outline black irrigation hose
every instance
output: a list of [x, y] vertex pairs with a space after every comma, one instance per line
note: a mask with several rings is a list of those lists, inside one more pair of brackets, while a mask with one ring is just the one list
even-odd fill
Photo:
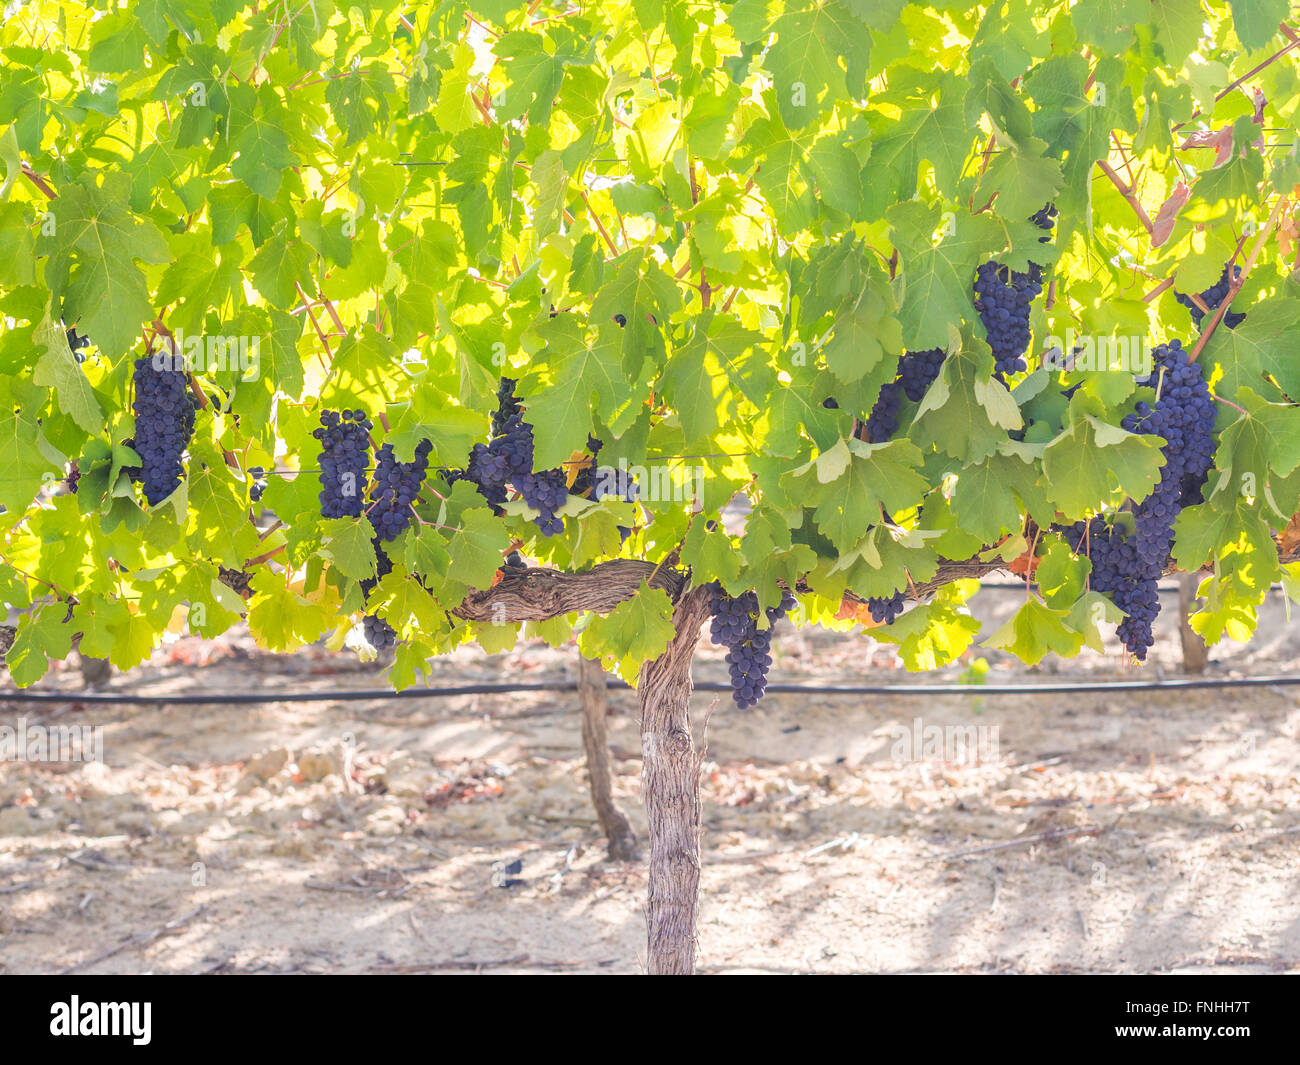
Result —
[[[475, 684], [445, 687], [413, 688], [397, 692], [390, 689], [350, 689], [326, 691], [234, 692], [213, 694], [141, 695], [95, 692], [0, 691], [0, 702], [109, 704], [114, 705], [224, 705], [293, 702], [338, 702], [376, 699], [380, 700], [547, 691], [576, 691], [579, 685], [571, 680], [527, 683]], [[987, 684], [893, 685], [815, 685], [769, 684], [765, 690], [770, 693], [837, 695], [922, 696], [964, 695], [988, 696], [1123, 691], [1187, 690], [1300, 685], [1300, 674], [1222, 679], [1195, 678], [1154, 681], [1098, 681], [991, 685]], [[699, 682], [694, 685], [696, 691], [731, 692], [731, 684], [719, 682]], [[607, 682], [611, 688], [631, 689], [625, 682], [613, 678]]]

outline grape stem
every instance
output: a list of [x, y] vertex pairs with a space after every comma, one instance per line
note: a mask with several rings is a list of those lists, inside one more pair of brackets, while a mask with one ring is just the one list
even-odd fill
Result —
[[1226, 405], [1236, 410], [1245, 416], [1249, 417], [1249, 412], [1242, 407], [1228, 400], [1211, 393], [1211, 398], [1218, 402]]

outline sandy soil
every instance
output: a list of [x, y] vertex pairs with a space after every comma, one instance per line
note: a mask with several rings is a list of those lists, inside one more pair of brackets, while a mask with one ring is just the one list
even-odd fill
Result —
[[[105, 761], [87, 764], [0, 763], [0, 972], [199, 972], [640, 971], [644, 954], [644, 868], [608, 862], [586, 794], [576, 697], [568, 693], [295, 704], [275, 701], [275, 690], [376, 687], [376, 667], [314, 648], [283, 658], [262, 655], [238, 632], [210, 645], [182, 639], [111, 688], [156, 693], [265, 689], [266, 702], [250, 706], [115, 707], [0, 703], [0, 724], [103, 725]], [[720, 705], [708, 726], [699, 956], [703, 971], [1278, 971], [1300, 967], [1300, 686], [1205, 692], [915, 698], [770, 696], [751, 712]], [[788, 682], [909, 682], [889, 648], [862, 636], [783, 632], [773, 679]], [[471, 649], [436, 664], [434, 683], [572, 676], [576, 652], [533, 646], [493, 659]], [[1299, 672], [1300, 628], [1290, 627], [1280, 601], [1269, 604], [1256, 645], [1215, 649], [1211, 675]], [[1166, 616], [1151, 666], [1126, 670], [1116, 652], [1028, 671], [991, 652], [989, 680], [1022, 681], [1053, 672], [1087, 677], [1174, 675], [1178, 667], [1175, 628]], [[898, 760], [892, 726], [981, 724], [997, 732], [982, 761]], [[620, 800], [643, 835], [634, 697], [611, 692], [611, 736]], [[990, 588], [976, 600], [990, 633], [1020, 593]], [[724, 679], [721, 652], [705, 644], [696, 679]], [[72, 665], [44, 681], [45, 688], [80, 688]], [[696, 693], [697, 723], [713, 697]]]

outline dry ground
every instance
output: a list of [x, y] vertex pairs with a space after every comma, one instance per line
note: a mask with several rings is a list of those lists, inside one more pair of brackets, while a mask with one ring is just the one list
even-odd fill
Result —
[[[295, 704], [275, 701], [275, 690], [376, 687], [375, 668], [313, 648], [286, 659], [261, 655], [238, 633], [211, 645], [181, 640], [111, 687], [154, 693], [265, 689], [268, 701], [252, 706], [115, 707], [0, 703], [0, 723], [104, 725], [105, 762], [85, 765], [0, 764], [0, 972], [394, 972], [444, 970], [639, 972], [644, 954], [644, 868], [607, 861], [585, 791], [576, 696], [566, 693]], [[751, 712], [720, 706], [710, 723], [705, 773], [700, 965], [707, 971], [1281, 971], [1300, 967], [1300, 687], [1196, 692], [916, 698], [772, 695]], [[785, 631], [778, 639], [777, 681], [911, 683], [887, 647], [859, 637]], [[893, 759], [892, 724], [928, 723], [996, 726], [998, 749], [983, 765]], [[494, 659], [470, 650], [437, 664], [436, 682], [555, 678], [573, 672], [574, 651], [532, 646]], [[1272, 603], [1255, 646], [1216, 648], [1210, 675], [1300, 671], [1300, 633]], [[1146, 670], [1123, 669], [1118, 653], [1031, 672], [990, 653], [991, 681], [1029, 681], [1060, 669], [1072, 676], [1139, 678], [1178, 670], [1172, 622], [1164, 617], [1160, 645]], [[631, 693], [611, 692], [611, 734], [620, 800], [640, 829], [638, 732]], [[976, 601], [991, 625], [1014, 607], [1018, 592], [988, 589]], [[719, 650], [704, 646], [696, 679], [724, 678]], [[71, 667], [46, 679], [45, 687], [78, 689], [80, 676]], [[696, 693], [697, 721], [713, 696]]]

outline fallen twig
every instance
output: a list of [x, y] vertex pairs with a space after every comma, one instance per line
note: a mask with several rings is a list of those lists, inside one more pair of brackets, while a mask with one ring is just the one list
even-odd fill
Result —
[[956, 852], [941, 857], [944, 862], [962, 857], [1001, 850], [1039, 842], [1052, 842], [1063, 839], [1083, 835], [1096, 836], [1103, 830], [1101, 826], [1086, 826], [1068, 829], [1055, 829], [1018, 839]]
[[206, 911], [207, 905], [203, 904], [184, 914], [149, 932], [133, 934], [118, 944], [90, 958], [62, 969], [59, 975], [66, 975], [104, 960], [126, 949], [144, 946], [167, 934], [175, 932], [192, 919]]

